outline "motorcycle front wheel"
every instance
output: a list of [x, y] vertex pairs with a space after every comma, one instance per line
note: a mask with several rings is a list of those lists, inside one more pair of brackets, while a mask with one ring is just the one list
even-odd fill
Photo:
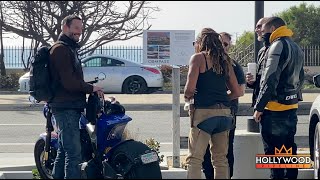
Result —
[[135, 141], [127, 141], [122, 144], [116, 147], [115, 148], [112, 153], [109, 159], [110, 159], [109, 162], [114, 169], [117, 173], [122, 175], [124, 179], [162, 179], [161, 171], [159, 163], [159, 161], [152, 162], [147, 164], [139, 163], [141, 164], [134, 164], [134, 161], [147, 152], [150, 152], [151, 150], [149, 147], [141, 142]]
[[45, 165], [44, 157], [45, 151], [45, 142], [43, 139], [39, 139], [36, 143], [34, 149], [34, 153], [35, 163], [40, 176], [43, 179], [53, 179], [52, 174], [53, 165], [55, 158], [55, 152], [50, 153], [49, 159], [50, 163], [49, 167]]

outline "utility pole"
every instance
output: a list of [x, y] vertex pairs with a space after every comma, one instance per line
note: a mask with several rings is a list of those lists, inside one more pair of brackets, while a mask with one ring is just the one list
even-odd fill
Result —
[[[255, 1], [255, 12], [254, 29], [255, 29], [256, 24], [259, 20], [260, 19], [264, 16], [264, 1]], [[248, 119], [247, 122], [247, 131], [249, 132], [253, 132], [258, 133], [259, 131], [259, 124], [258, 124], [252, 119]], [[254, 58], [253, 62], [256, 62], [257, 64], [257, 57], [259, 49], [262, 47], [262, 43], [257, 40], [257, 35], [258, 34], [254, 33]]]
[[[255, 30], [255, 26], [259, 19], [262, 19], [260, 18], [264, 17], [264, 1], [255, 1], [255, 15], [254, 24], [254, 28]], [[257, 57], [259, 49], [262, 47], [262, 43], [257, 40], [257, 35], [258, 34], [254, 33], [255, 34], [254, 41], [254, 62], [258, 61], [257, 60]]]

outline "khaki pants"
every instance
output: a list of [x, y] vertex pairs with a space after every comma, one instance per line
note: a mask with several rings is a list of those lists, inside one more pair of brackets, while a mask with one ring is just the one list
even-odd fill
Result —
[[186, 162], [188, 168], [187, 175], [187, 179], [201, 179], [201, 171], [203, 159], [208, 143], [210, 143], [211, 160], [214, 168], [215, 167], [214, 174], [216, 179], [229, 179], [229, 167], [228, 162], [226, 156], [228, 152], [228, 141], [229, 131], [225, 131], [212, 135], [209, 134], [197, 128], [197, 125], [206, 119], [210, 117], [221, 116], [230, 116], [230, 109], [197, 109], [190, 116], [193, 120], [193, 125], [190, 130], [188, 143], [189, 153]]

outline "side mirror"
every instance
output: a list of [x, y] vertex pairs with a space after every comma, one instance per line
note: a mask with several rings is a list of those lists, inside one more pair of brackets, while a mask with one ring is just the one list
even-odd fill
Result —
[[318, 75], [313, 76], [313, 81], [315, 86], [319, 88], [320, 88], [320, 74], [316, 74]]

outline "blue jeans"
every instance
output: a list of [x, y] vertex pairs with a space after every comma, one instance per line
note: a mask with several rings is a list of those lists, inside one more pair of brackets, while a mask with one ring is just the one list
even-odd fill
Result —
[[80, 179], [80, 168], [79, 164], [81, 163], [81, 146], [80, 139], [79, 120], [81, 113], [80, 111], [68, 109], [66, 110], [53, 110], [53, 115], [56, 120], [58, 131], [58, 139], [59, 147], [57, 152], [57, 156], [55, 160], [52, 175], [54, 179]]
[[[202, 164], [203, 172], [205, 175], [206, 179], [214, 179], [214, 168], [213, 168], [211, 160], [210, 145], [208, 145], [204, 156], [204, 160]], [[227, 157], [229, 166], [229, 173], [230, 179], [233, 175], [234, 159], [233, 145], [234, 143], [235, 131], [236, 127], [234, 127], [234, 128], [229, 131], [229, 140]], [[231, 110], [233, 115], [234, 121], [234, 125], [236, 126], [236, 117], [235, 113], [232, 108]]]

